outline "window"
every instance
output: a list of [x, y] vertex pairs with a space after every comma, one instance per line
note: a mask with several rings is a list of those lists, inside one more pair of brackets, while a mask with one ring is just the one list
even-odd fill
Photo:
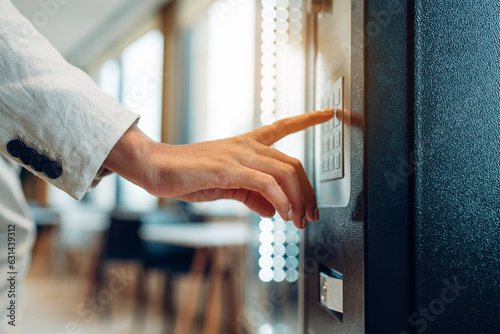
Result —
[[[254, 128], [255, 68], [255, 1], [240, 1], [231, 6], [222, 7], [219, 2], [214, 3], [202, 16], [181, 31], [181, 45], [180, 50], [181, 68], [180, 75], [182, 82], [180, 94], [181, 124], [181, 143], [198, 142], [226, 138], [250, 131]], [[214, 202], [193, 204], [199, 209], [209, 214], [241, 214], [247, 212], [245, 207], [233, 201], [222, 200]]]
[[[138, 126], [153, 140], [159, 141], [161, 136], [162, 92], [163, 76], [163, 34], [157, 30], [151, 30], [125, 48], [119, 57], [108, 60], [100, 67], [98, 82], [99, 86], [108, 94], [122, 103], [132, 111], [140, 115]], [[88, 201], [93, 203], [96, 207], [108, 211], [114, 208], [117, 204], [125, 209], [135, 211], [147, 211], [156, 209], [158, 205], [158, 199], [148, 193], [143, 189], [117, 175], [112, 175], [103, 179], [98, 187], [86, 196]]]
[[[163, 79], [163, 35], [158, 29], [149, 32], [128, 46], [121, 55], [122, 85], [120, 100], [127, 107], [141, 116], [138, 126], [145, 133], [156, 142], [161, 140], [162, 85]], [[158, 205], [157, 197], [150, 195], [147, 191], [120, 177], [118, 203], [129, 210], [144, 211], [156, 209]]]
[[163, 35], [159, 30], [154, 30], [149, 32], [127, 47], [123, 52], [121, 58], [121, 64], [123, 75], [121, 101], [131, 110], [141, 115], [141, 118], [138, 125], [149, 137], [156, 141], [161, 141], [161, 122], [162, 96], [163, 68]]

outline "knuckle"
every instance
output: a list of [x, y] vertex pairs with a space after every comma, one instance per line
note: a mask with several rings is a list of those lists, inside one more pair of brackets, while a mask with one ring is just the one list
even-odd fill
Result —
[[272, 128], [269, 127], [271, 126], [266, 126], [266, 128], [261, 131], [258, 138], [258, 141], [262, 143], [268, 143], [273, 141], [273, 133]]
[[246, 140], [246, 137], [241, 135], [237, 136], [236, 135], [233, 139], [236, 144], [241, 145], [245, 144]]
[[272, 132], [270, 131], [265, 131], [260, 138], [261, 142], [267, 143], [272, 142], [274, 141], [274, 137]]
[[276, 182], [274, 178], [272, 176], [268, 175], [263, 175], [260, 180], [261, 183], [264, 189], [269, 190], [273, 189], [275, 186]]
[[297, 174], [295, 169], [294, 166], [287, 164], [285, 166], [284, 164], [283, 170], [284, 176], [288, 179], [295, 179]]
[[242, 149], [246, 150], [249, 149], [251, 150], [252, 148], [252, 140], [250, 137], [243, 135], [241, 135], [239, 136], [234, 137], [234, 142], [236, 145], [237, 146], [232, 149], [234, 150], [233, 154], [241, 153]]
[[295, 158], [291, 158], [290, 163], [296, 170], [302, 169], [303, 167], [301, 161]]
[[290, 126], [291, 124], [291, 119], [289, 118], [285, 118], [283, 119], [282, 119], [278, 122], [281, 128], [286, 128]]
[[231, 138], [231, 139], [226, 147], [226, 150], [227, 148], [229, 154], [233, 156], [238, 153], [245, 144], [244, 143], [244, 139], [239, 136], [238, 136]]

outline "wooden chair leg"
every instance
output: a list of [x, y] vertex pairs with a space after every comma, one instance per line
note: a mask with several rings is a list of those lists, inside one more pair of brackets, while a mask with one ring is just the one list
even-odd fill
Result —
[[220, 249], [214, 249], [212, 255], [209, 289], [206, 307], [204, 330], [204, 334], [216, 334], [220, 333], [221, 329], [222, 293], [223, 269], [223, 251]]
[[240, 297], [240, 287], [236, 278], [236, 274], [232, 268], [228, 268], [225, 274], [226, 290], [225, 294], [226, 298], [227, 320], [226, 318], [227, 325], [227, 329], [229, 333], [237, 333], [238, 329], [238, 319], [240, 315], [241, 300]]
[[[102, 284], [102, 258], [103, 238], [102, 234], [97, 242], [97, 245], [94, 251], [91, 255], [90, 264], [88, 270], [88, 278], [87, 295], [91, 296], [96, 294]], [[96, 285], [99, 283], [99, 286]]]
[[174, 334], [184, 334], [191, 333], [191, 330], [202, 287], [205, 269], [207, 262], [207, 250], [204, 248], [197, 248], [195, 251], [191, 269], [187, 280], [188, 290], [184, 299], [180, 310], [179, 311], [176, 321]]
[[146, 281], [147, 275], [147, 269], [143, 265], [139, 263], [138, 268], [138, 276], [136, 288], [135, 315], [135, 325], [139, 328], [143, 328], [145, 324], [146, 311], [147, 303], [147, 291], [146, 287], [147, 287]]
[[175, 298], [173, 286], [173, 275], [168, 272], [165, 273], [164, 286], [163, 303], [164, 317], [163, 321], [164, 321], [164, 334], [170, 334], [172, 331], [171, 321], [174, 317], [175, 312], [174, 309], [174, 298]]
[[[97, 261], [96, 267], [95, 270], [93, 283], [89, 289], [88, 292], [88, 297], [96, 297], [98, 293], [101, 289], [103, 287], [105, 276], [105, 262], [103, 258], [99, 257]], [[97, 315], [99, 316], [100, 311]]]

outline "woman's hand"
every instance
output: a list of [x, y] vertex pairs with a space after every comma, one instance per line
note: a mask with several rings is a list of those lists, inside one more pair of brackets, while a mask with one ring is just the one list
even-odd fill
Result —
[[111, 151], [103, 166], [119, 174], [142, 187], [155, 196], [168, 197], [191, 202], [210, 201], [220, 199], [234, 199], [242, 202], [250, 208], [263, 216], [274, 216], [276, 209], [284, 220], [292, 220], [298, 228], [306, 228], [308, 219], [316, 222], [319, 218], [315, 194], [302, 165], [299, 161], [269, 147], [276, 142], [287, 135], [328, 120], [333, 116], [334, 111], [329, 109], [321, 112], [313, 112], [290, 118], [283, 119], [269, 126], [265, 126], [246, 134], [226, 139], [186, 145], [170, 145], [151, 141], [135, 126], [130, 128]]

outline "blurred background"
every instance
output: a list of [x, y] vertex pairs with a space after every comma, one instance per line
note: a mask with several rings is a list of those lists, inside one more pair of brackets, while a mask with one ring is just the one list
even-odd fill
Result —
[[[116, 175], [109, 176], [79, 202], [62, 192], [24, 170], [20, 175], [37, 226], [38, 234], [26, 283], [24, 333], [298, 333], [298, 275], [299, 242], [302, 236], [293, 225], [278, 218], [264, 219], [233, 201], [193, 204], [157, 198]], [[71, 0], [12, 0], [14, 4], [34, 25], [72, 64], [85, 70], [103, 90], [141, 116], [139, 127], [153, 139], [173, 144], [191, 143], [234, 136], [280, 119], [304, 112], [305, 96], [304, 6], [301, 0]], [[295, 158], [304, 159], [304, 134], [296, 134], [278, 143], [274, 146]]]

